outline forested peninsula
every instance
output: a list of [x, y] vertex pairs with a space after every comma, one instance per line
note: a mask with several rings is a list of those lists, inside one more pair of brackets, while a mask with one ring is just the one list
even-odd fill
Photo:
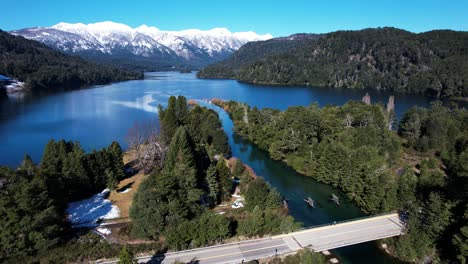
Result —
[[[135, 72], [125, 71], [105, 65], [98, 64], [86, 61], [78, 57], [66, 55], [34, 40], [29, 40], [19, 36], [15, 36], [0, 30], [0, 74], [24, 82], [26, 91], [36, 94], [42, 94], [70, 90], [87, 86], [127, 80], [142, 79], [144, 74]], [[5, 90], [1, 89], [0, 98], [5, 96]]]
[[[149, 123], [129, 131], [129, 151], [135, 154], [134, 166], [131, 170], [123, 161], [123, 152], [119, 144], [114, 142], [105, 148], [85, 153], [78, 142], [51, 141], [46, 145], [40, 164], [35, 164], [27, 154], [20, 166], [16, 169], [0, 166], [0, 246], [0, 263], [35, 263], [90, 262], [100, 258], [115, 258], [120, 250], [124, 253], [145, 251], [160, 252], [185, 249], [267, 235], [294, 231], [301, 226], [288, 213], [280, 193], [246, 167], [240, 160], [229, 159], [231, 151], [217, 112], [195, 105], [190, 106], [184, 96], [171, 96], [167, 108], [159, 107], [160, 129]], [[85, 198], [106, 188], [115, 191], [120, 181], [132, 177], [133, 168], [144, 171], [142, 182], [133, 198], [130, 209], [130, 221], [118, 235], [137, 241], [126, 246], [103, 240], [85, 229], [72, 226], [66, 210], [69, 203]], [[245, 207], [228, 210], [220, 204], [230, 203], [233, 193], [243, 195]], [[306, 256], [317, 258], [326, 263], [322, 255], [305, 251]], [[218, 214], [221, 207], [225, 214]]]
[[351, 101], [342, 106], [326, 106], [322, 108], [317, 105], [291, 107], [284, 111], [266, 108], [261, 110], [244, 104], [232, 101], [226, 102], [214, 101], [229, 113], [234, 122], [235, 133], [249, 140], [268, 152], [273, 159], [283, 161], [297, 171], [340, 189], [364, 211], [373, 214], [398, 210], [403, 217], [407, 217], [407, 230], [404, 236], [386, 239], [392, 254], [405, 261], [419, 262], [429, 259], [466, 263], [468, 200], [467, 192], [468, 188], [468, 114], [466, 110], [454, 107], [445, 107], [436, 102], [429, 108], [413, 108], [406, 112], [399, 124], [395, 123], [391, 99], [386, 108], [379, 104], [371, 104], [365, 97], [362, 102]]
[[374, 28], [355, 31], [339, 31], [320, 35], [310, 34], [300, 34], [287, 37], [249, 43], [242, 47], [227, 59], [204, 68], [198, 74], [198, 78], [228, 78], [255, 84], [308, 86], [315, 87], [335, 87], [353, 89], [371, 89], [405, 93], [423, 94], [435, 98], [466, 98], [468, 94], [468, 32], [445, 30], [436, 30], [417, 34], [399, 29], [387, 28]]

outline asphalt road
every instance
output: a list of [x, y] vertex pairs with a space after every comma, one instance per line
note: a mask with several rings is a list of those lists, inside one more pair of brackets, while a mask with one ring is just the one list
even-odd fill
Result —
[[[311, 248], [317, 252], [365, 242], [393, 236], [401, 235], [403, 225], [397, 214], [390, 214], [381, 216], [314, 228], [286, 234], [260, 239], [227, 244], [176, 252], [168, 253], [164, 255], [154, 256], [147, 256], [138, 258], [139, 263], [173, 263], [176, 261], [208, 264], [221, 263], [237, 263], [246, 262], [253, 259], [258, 259], [295, 252], [300, 249], [306, 247]], [[116, 261], [98, 262], [100, 263], [116, 263]]]

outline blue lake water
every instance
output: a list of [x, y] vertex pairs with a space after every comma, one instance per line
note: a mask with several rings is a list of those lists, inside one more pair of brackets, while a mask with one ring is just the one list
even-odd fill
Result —
[[[190, 99], [206, 99], [215, 98], [240, 101], [259, 108], [268, 107], [283, 110], [292, 105], [306, 105], [316, 102], [321, 106], [328, 104], [341, 105], [350, 100], [361, 100], [366, 91], [358, 91], [300, 87], [260, 86], [241, 83], [233, 80], [202, 80], [195, 78], [194, 74], [183, 74], [175, 72], [164, 72], [160, 73], [148, 73], [145, 80], [129, 81], [37, 98], [18, 98], [0, 102], [0, 165], [18, 166], [25, 153], [30, 154], [35, 162], [40, 161], [44, 145], [52, 138], [79, 141], [86, 150], [105, 147], [115, 140], [126, 146], [126, 136], [130, 127], [137, 123], [157, 120], [157, 104], [166, 104], [169, 95], [183, 95]], [[228, 134], [233, 154], [241, 159], [280, 191], [289, 201], [291, 215], [308, 226], [355, 218], [364, 216], [355, 205], [343, 198], [341, 207], [337, 207], [328, 201], [330, 194], [339, 192], [330, 187], [298, 174], [284, 164], [271, 160], [266, 153], [248, 142], [232, 134], [232, 123], [225, 112], [220, 111], [224, 128]], [[399, 263], [381, 252], [373, 242], [332, 251], [345, 263]], [[426, 97], [411, 95], [395, 95], [395, 111], [398, 117], [411, 106], [429, 106], [429, 101]], [[372, 102], [387, 103], [390, 93], [369, 92]], [[301, 199], [310, 195], [318, 202], [318, 209], [309, 209]]]

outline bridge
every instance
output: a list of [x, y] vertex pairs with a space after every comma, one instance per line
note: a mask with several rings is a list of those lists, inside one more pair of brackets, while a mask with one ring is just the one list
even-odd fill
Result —
[[[212, 264], [219, 263], [235, 263], [285, 254], [291, 254], [303, 248], [309, 248], [317, 252], [343, 247], [370, 241], [401, 235], [404, 228], [404, 224], [400, 219], [398, 214], [395, 213], [337, 223], [337, 224], [314, 227], [291, 233], [274, 236], [266, 238], [252, 240], [226, 244], [175, 252], [167, 253], [163, 255], [145, 256], [137, 258], [139, 263], [174, 263], [175, 261], [186, 262], [194, 261], [194, 263]], [[97, 262], [102, 264], [115, 263], [117, 261], [109, 261], [107, 262]]]

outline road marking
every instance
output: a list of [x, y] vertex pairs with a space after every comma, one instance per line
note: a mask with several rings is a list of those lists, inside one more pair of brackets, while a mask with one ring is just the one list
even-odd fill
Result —
[[239, 249], [239, 252], [233, 253], [224, 254], [215, 256], [208, 257], [196, 259], [199, 260], [205, 260], [210, 259], [223, 257], [228, 256], [237, 255], [241, 255], [241, 256], [245, 253], [247, 253], [262, 250], [271, 248], [286, 247], [288, 246], [284, 244], [282, 245], [278, 245], [266, 247], [260, 248], [244, 251], [243, 251]]
[[[174, 257], [175, 259], [189, 257], [193, 252], [193, 255], [210, 253], [210, 251], [217, 250], [227, 250], [231, 249], [235, 250], [239, 250], [239, 252], [224, 254], [202, 258], [198, 260], [203, 260], [238, 255], [242, 256], [243, 253], [252, 252], [276, 247], [278, 248], [285, 247], [290, 250], [288, 245], [280, 238], [291, 237], [295, 239], [299, 246], [303, 246], [296, 240], [295, 236], [300, 235], [313, 235], [316, 231], [322, 230], [346, 226], [364, 222], [375, 221], [384, 218], [394, 224], [386, 224], [348, 231], [327, 235], [322, 237], [318, 237], [318, 239], [340, 235], [348, 233], [357, 232], [369, 229], [379, 228], [379, 227], [392, 225], [397, 226], [402, 229], [405, 226], [401, 226], [392, 220], [398, 219], [398, 214], [394, 213], [380, 216], [357, 220], [328, 226], [314, 227], [304, 230], [287, 234], [284, 234], [262, 239], [239, 242], [229, 245], [230, 244], [219, 245], [203, 248], [193, 249], [180, 252], [172, 252], [165, 255], [166, 259]], [[279, 240], [282, 244], [249, 250], [242, 251], [239, 246], [249, 245], [253, 246], [262, 240], [266, 241]], [[148, 259], [154, 256], [143, 256], [138, 258], [139, 260]], [[109, 261], [107, 262], [98, 262], [101, 263], [114, 263], [117, 261]], [[304, 241], [315, 239], [311, 239], [304, 239]], [[288, 251], [281, 253], [283, 254], [289, 252]]]

